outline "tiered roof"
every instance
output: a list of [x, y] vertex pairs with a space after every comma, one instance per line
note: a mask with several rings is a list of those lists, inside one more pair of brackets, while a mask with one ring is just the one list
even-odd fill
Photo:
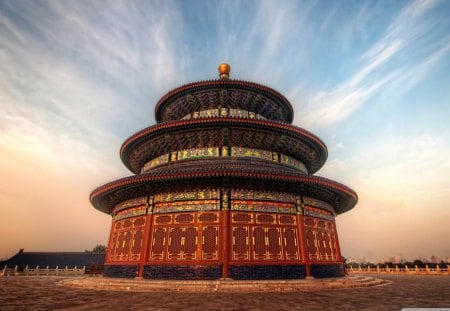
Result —
[[[111, 213], [114, 206], [122, 201], [135, 197], [172, 191], [176, 187], [177, 191], [197, 189], [226, 187], [292, 192], [313, 197], [330, 203], [338, 214], [353, 208], [357, 201], [357, 194], [348, 187], [328, 179], [312, 175], [325, 163], [327, 156], [327, 149], [324, 143], [316, 136], [301, 128], [291, 125], [293, 114], [292, 106], [284, 96], [271, 88], [258, 84], [244, 81], [228, 79], [228, 73], [221, 72], [221, 80], [201, 81], [184, 85], [169, 92], [157, 103], [155, 110], [157, 124], [144, 129], [133, 135], [124, 142], [120, 151], [122, 161], [136, 175], [120, 179], [99, 187], [92, 192], [90, 198], [93, 205], [102, 212]], [[201, 149], [212, 148], [216, 150], [211, 156], [201, 158], [178, 158], [177, 153]], [[240, 154], [231, 156], [227, 153], [233, 148], [244, 148], [269, 153], [267, 158], [250, 157]], [[297, 167], [286, 165], [289, 161], [298, 163]], [[288, 162], [279, 161], [279, 157], [284, 157]], [[165, 161], [158, 161], [162, 157]], [[223, 147], [226, 153], [222, 154]]]

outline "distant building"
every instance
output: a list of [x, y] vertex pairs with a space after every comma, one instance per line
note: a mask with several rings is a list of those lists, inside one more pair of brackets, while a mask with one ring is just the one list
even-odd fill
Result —
[[17, 266], [19, 270], [26, 267], [33, 269], [38, 266], [41, 268], [46, 268], [47, 266], [51, 269], [57, 268], [66, 268], [64, 267], [72, 268], [77, 267], [79, 268], [84, 267], [88, 268], [97, 265], [102, 265], [105, 258], [105, 254], [82, 252], [25, 252], [22, 248], [17, 254], [6, 260], [0, 262], [0, 268], [8, 267], [13, 268]]

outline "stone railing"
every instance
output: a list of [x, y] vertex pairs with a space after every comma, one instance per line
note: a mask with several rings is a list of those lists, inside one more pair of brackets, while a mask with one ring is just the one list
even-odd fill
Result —
[[396, 265], [394, 268], [386, 267], [381, 267], [377, 266], [375, 267], [362, 267], [360, 266], [356, 268], [352, 267], [347, 267], [347, 272], [350, 274], [391, 274], [414, 275], [450, 275], [450, 267], [448, 264], [445, 269], [438, 266], [435, 268], [429, 268], [427, 264], [424, 269], [417, 266], [413, 267], [409, 267], [405, 265], [405, 267], [400, 268]]
[[19, 268], [17, 265], [13, 268], [8, 268], [6, 265], [0, 272], [0, 277], [3, 276], [74, 276], [81, 275], [85, 274], [85, 267], [79, 268], [75, 266], [74, 268], [68, 268], [67, 266], [63, 268], [55, 267], [57, 268], [48, 268], [50, 267], [41, 268], [37, 265], [34, 269], [27, 266], [24, 268]]

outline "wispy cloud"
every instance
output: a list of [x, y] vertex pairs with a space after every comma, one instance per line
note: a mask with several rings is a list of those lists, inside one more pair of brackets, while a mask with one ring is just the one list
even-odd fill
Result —
[[[438, 256], [447, 256], [449, 248], [441, 245], [441, 236], [446, 232], [447, 220], [450, 215], [447, 204], [450, 199], [450, 165], [448, 159], [450, 155], [450, 146], [446, 143], [449, 139], [447, 134], [437, 136], [429, 132], [418, 136], [390, 136], [369, 149], [365, 148], [354, 153], [353, 157], [342, 160], [336, 160], [326, 165], [325, 172], [336, 176], [345, 174], [347, 180], [359, 194], [360, 202], [355, 209], [339, 219], [342, 243], [345, 253], [354, 256], [366, 256], [370, 253], [385, 257], [402, 254], [408, 258], [413, 258], [419, 254], [427, 256], [439, 252]], [[345, 230], [344, 227], [352, 227], [351, 232]], [[356, 242], [355, 233], [359, 237]], [[361, 223], [361, 219], [368, 220]], [[420, 238], [416, 235], [420, 231]], [[417, 244], [422, 245], [419, 250]]]
[[[66, 217], [66, 240], [55, 246], [68, 245], [82, 247], [78, 241], [79, 219], [91, 219], [85, 230], [86, 241], [94, 243], [108, 232], [109, 218], [95, 211], [88, 202], [89, 191], [94, 187], [129, 173], [120, 162], [118, 151], [121, 143], [130, 135], [154, 122], [153, 111], [156, 101], [168, 90], [185, 82], [216, 78], [217, 62], [226, 61], [232, 64], [232, 77], [259, 82], [273, 87], [289, 97], [294, 106], [296, 123], [316, 132], [346, 120], [374, 99], [372, 109], [383, 105], [379, 95], [390, 97], [414, 90], [419, 82], [431, 80], [440, 67], [448, 66], [450, 47], [448, 33], [449, 23], [442, 7], [449, 8], [445, 1], [422, 1], [395, 3], [386, 7], [375, 3], [332, 3], [289, 1], [167, 1], [161, 2], [115, 1], [110, 3], [74, 1], [0, 1], [0, 181], [0, 205], [8, 217], [0, 219], [0, 236], [15, 234], [17, 238], [8, 248], [28, 247], [44, 248], [41, 243], [54, 233], [63, 231], [57, 220]], [[436, 204], [448, 201], [448, 166], [427, 168], [425, 164], [448, 159], [448, 137], [440, 132], [436, 141], [431, 132], [413, 137], [405, 135], [395, 140], [395, 135], [384, 132], [389, 141], [375, 135], [364, 151], [355, 147], [354, 141], [367, 141], [361, 132], [343, 133], [335, 126], [329, 143], [330, 161], [319, 174], [345, 182], [360, 194], [360, 204], [349, 216], [373, 217], [367, 209], [382, 206], [380, 215], [401, 206], [412, 190], [415, 201], [443, 199]], [[40, 214], [50, 215], [46, 224], [32, 225]], [[17, 233], [17, 223], [36, 230]], [[422, 172], [421, 179], [415, 179], [416, 168]], [[386, 218], [374, 217], [380, 224]], [[424, 108], [417, 115], [428, 113]], [[438, 98], [445, 103], [445, 95]]]
[[[57, 2], [0, 2], [0, 170], [2, 177], [0, 181], [0, 204], [9, 217], [2, 218], [1, 235], [5, 236], [13, 232], [18, 223], [34, 228], [34, 232], [25, 232], [17, 239], [1, 247], [0, 251], [22, 247], [35, 250], [49, 241], [55, 242], [53, 247], [62, 249], [67, 242], [69, 248], [83, 249], [76, 237], [80, 222], [85, 220], [85, 240], [81, 244], [103, 242], [97, 240], [105, 235], [110, 220], [94, 210], [88, 202], [89, 192], [95, 187], [114, 178], [129, 174], [120, 162], [118, 150], [122, 141], [135, 130], [151, 124], [153, 111], [149, 101], [153, 100], [181, 75], [176, 69], [178, 51], [174, 45], [178, 31], [170, 32], [178, 17], [172, 11], [171, 4], [142, 7], [135, 3], [113, 2], [105, 9], [101, 3]], [[58, 219], [67, 218], [65, 231], [68, 236], [55, 235], [49, 240], [48, 235], [58, 228]], [[33, 219], [39, 219], [46, 214], [46, 222], [33, 224]], [[79, 219], [70, 225], [72, 219]], [[61, 236], [56, 242], [54, 236]]]
[[[431, 31], [436, 22], [426, 18], [429, 11], [433, 6], [431, 1], [416, 1], [405, 7], [387, 29], [385, 35], [362, 55], [359, 60], [361, 65], [357, 71], [346, 80], [329, 89], [324, 89], [317, 92], [302, 109], [306, 112], [298, 117], [299, 123], [307, 127], [318, 128], [330, 126], [344, 119], [353, 113], [376, 94], [381, 93], [385, 87], [393, 83], [398, 84], [398, 81], [409, 80], [410, 85], [416, 83], [431, 71], [431, 66], [437, 62], [432, 61], [444, 56], [448, 52], [446, 47], [434, 51], [432, 46], [428, 50], [428, 41], [423, 36]], [[398, 54], [410, 53], [410, 59], [414, 54], [415, 49], [425, 49], [428, 56], [422, 56], [420, 60], [412, 59], [404, 66], [413, 66], [418, 68], [428, 67], [427, 71], [422, 70], [422, 74], [418, 77], [408, 79], [408, 72], [403, 72], [403, 63], [398, 58]], [[300, 95], [295, 90], [290, 95], [295, 98]], [[304, 99], [297, 100], [305, 103]]]

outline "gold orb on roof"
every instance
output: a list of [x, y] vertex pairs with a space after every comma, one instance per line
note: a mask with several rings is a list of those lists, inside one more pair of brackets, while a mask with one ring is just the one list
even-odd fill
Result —
[[218, 68], [219, 72], [219, 76], [221, 79], [225, 79], [229, 78], [230, 69], [231, 69], [230, 65], [225, 63], [221, 63]]

